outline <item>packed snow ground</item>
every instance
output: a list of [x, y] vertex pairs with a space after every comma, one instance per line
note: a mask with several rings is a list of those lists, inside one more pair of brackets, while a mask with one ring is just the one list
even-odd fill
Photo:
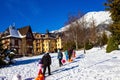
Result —
[[[83, 55], [83, 50], [79, 51], [76, 51], [77, 56], [72, 63], [67, 62], [61, 67], [59, 67], [57, 58], [57, 54], [55, 53], [51, 53], [52, 60], [51, 71], [52, 75], [48, 76], [47, 76], [48, 74], [46, 72], [46, 80], [120, 80], [120, 50], [117, 50], [110, 53], [106, 53], [105, 49], [104, 48], [102, 49], [98, 48], [94, 48], [90, 50], [85, 51], [88, 53], [84, 54]], [[6, 77], [5, 78], [4, 80], [12, 80], [12, 78], [15, 74], [19, 74], [21, 75], [23, 80], [34, 80], [35, 77], [37, 77], [38, 69], [38, 62], [40, 58], [44, 55], [40, 55], [40, 56], [29, 57], [25, 57], [17, 59], [16, 60], [16, 64], [0, 69], [0, 80], [1, 80], [2, 77]]]

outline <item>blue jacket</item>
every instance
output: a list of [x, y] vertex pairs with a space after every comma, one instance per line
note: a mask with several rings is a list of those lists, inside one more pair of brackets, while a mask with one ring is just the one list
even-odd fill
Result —
[[61, 59], [63, 58], [63, 56], [62, 52], [58, 52], [58, 57], [56, 58]]

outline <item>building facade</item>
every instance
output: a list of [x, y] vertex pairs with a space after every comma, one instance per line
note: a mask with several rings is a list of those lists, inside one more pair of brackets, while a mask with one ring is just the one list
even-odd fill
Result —
[[32, 33], [31, 27], [29, 26], [25, 26], [25, 27], [18, 29], [18, 30], [22, 36], [21, 40], [22, 38], [21, 47], [22, 45], [21, 50], [21, 51], [23, 55], [32, 54], [34, 54], [33, 49], [33, 45], [34, 37]]
[[32, 31], [30, 26], [26, 26], [18, 29], [15, 28], [15, 26], [9, 26], [8, 29], [7, 29], [1, 34], [2, 42], [4, 45], [3, 44], [4, 49], [16, 49], [18, 54], [21, 55], [37, 54], [40, 54], [46, 52], [56, 52], [58, 48], [59, 49], [62, 49], [62, 38], [60, 34], [52, 33], [47, 32], [46, 34], [34, 33]]
[[16, 49], [18, 54], [20, 55], [24, 55], [33, 54], [33, 41], [34, 39], [31, 28], [30, 26], [26, 26], [22, 28], [18, 29], [17, 29], [13, 26], [9, 26], [8, 29], [7, 29], [3, 32], [1, 36], [3, 45], [4, 50], [5, 49], [11, 49], [9, 50], [14, 49]]
[[16, 49], [18, 53], [21, 53], [21, 50], [20, 50], [22, 46], [21, 45], [21, 39], [20, 35], [16, 29], [15, 28], [15, 27], [10, 26], [9, 28], [4, 31], [6, 32], [3, 32], [1, 36], [2, 38], [3, 48], [6, 49]]
[[45, 52], [56, 52], [58, 48], [59, 49], [62, 49], [62, 37], [57, 34], [53, 33], [39, 34], [41, 33], [33, 33], [34, 37], [34, 39], [35, 39], [33, 43], [34, 45], [34, 52], [35, 54], [39, 54]]
[[43, 45], [43, 39], [41, 34], [37, 33], [33, 33], [34, 37], [33, 45], [34, 49], [34, 54], [39, 54], [43, 52], [44, 52]]

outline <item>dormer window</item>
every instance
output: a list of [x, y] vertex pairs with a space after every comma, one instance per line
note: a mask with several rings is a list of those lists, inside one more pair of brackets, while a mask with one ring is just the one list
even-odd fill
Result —
[[28, 39], [29, 38], [31, 38], [31, 33], [29, 31], [27, 34]]

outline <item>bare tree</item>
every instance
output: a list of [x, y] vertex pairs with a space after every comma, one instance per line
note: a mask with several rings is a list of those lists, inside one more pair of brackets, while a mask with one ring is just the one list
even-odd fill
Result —
[[84, 48], [84, 53], [86, 53], [85, 49], [86, 45], [85, 47], [87, 40], [88, 42], [89, 37], [88, 34], [89, 36], [89, 31], [87, 27], [87, 23], [84, 17], [84, 15], [81, 19], [80, 23], [79, 23], [81, 26], [82, 30], [81, 31], [81, 35], [82, 41]]
[[92, 18], [91, 20], [93, 21], [91, 22], [89, 27], [90, 31], [89, 33], [90, 33], [89, 37], [90, 35], [89, 40], [94, 46], [97, 42], [97, 32], [95, 22], [96, 21]]
[[68, 22], [69, 26], [66, 32], [66, 36], [68, 40], [75, 43], [75, 46], [77, 50], [78, 48], [78, 39], [80, 38], [78, 38], [81, 31], [81, 30], [78, 20], [80, 18], [80, 14], [77, 16], [70, 16]]
[[[79, 47], [77, 46], [81, 46], [80, 45], [84, 47], [84, 53], [86, 53], [85, 48], [86, 48], [86, 44], [89, 40], [93, 43], [96, 43], [96, 37], [97, 33], [96, 35], [96, 28], [94, 19], [88, 27], [88, 24], [84, 16], [78, 17], [80, 16], [73, 16], [69, 17], [69, 19], [67, 23], [68, 25], [69, 23], [69, 26], [66, 32], [65, 33], [65, 37], [64, 38], [66, 43], [69, 42], [74, 42], [74, 44], [77, 50]], [[90, 27], [92, 28], [89, 28]]]

